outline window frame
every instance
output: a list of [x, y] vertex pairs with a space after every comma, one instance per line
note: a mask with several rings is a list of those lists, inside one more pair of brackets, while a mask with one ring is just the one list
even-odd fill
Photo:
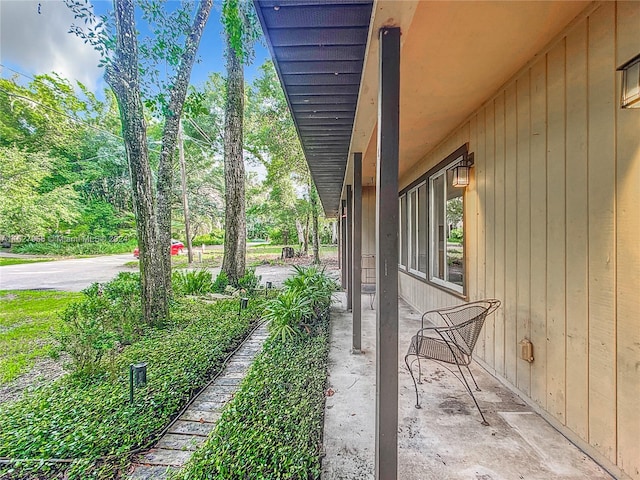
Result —
[[[620, 108], [625, 109], [635, 109], [640, 108], [640, 53], [620, 66], [617, 70], [622, 72], [621, 78], [620, 103]], [[634, 90], [634, 94], [630, 92]]]
[[[433, 241], [429, 241], [429, 258], [428, 267], [429, 273], [428, 278], [431, 283], [437, 284], [447, 289], [452, 290], [464, 296], [466, 283], [466, 256], [464, 255], [466, 240], [466, 236], [464, 208], [464, 188], [461, 195], [463, 203], [463, 215], [462, 219], [463, 229], [463, 286], [446, 280], [448, 276], [447, 247], [447, 238], [446, 231], [444, 237], [445, 247], [444, 270], [444, 280], [434, 275], [437, 260], [438, 260], [438, 240]], [[443, 203], [444, 229], [447, 225], [447, 217], [446, 213], [447, 207], [446, 197], [449, 188], [461, 188], [448, 185], [448, 173], [452, 168], [463, 160], [465, 156], [460, 156], [447, 164], [428, 177], [429, 193], [429, 198], [431, 201], [429, 212], [429, 226], [430, 240], [437, 227], [435, 224], [436, 214], [435, 209], [438, 203], [433, 200], [433, 195], [435, 195], [435, 189], [431, 188], [435, 178], [444, 177], [444, 201]]]
[[[427, 273], [421, 275], [409, 269], [409, 258], [407, 254], [407, 265], [399, 264], [399, 268], [403, 273], [450, 294], [466, 299], [468, 281], [467, 254], [463, 258], [463, 287], [437, 278], [435, 280], [431, 278], [432, 258], [432, 249], [431, 245], [432, 235], [431, 225], [432, 219], [431, 211], [432, 207], [431, 200], [432, 193], [429, 179], [437, 173], [443, 170], [447, 170], [455, 165], [461, 158], [467, 158], [469, 144], [465, 143], [450, 154], [429, 170], [401, 190], [398, 195], [400, 203], [402, 197], [407, 196], [407, 206], [404, 211], [407, 218], [407, 230], [409, 230], [408, 223], [408, 192], [426, 182], [426, 203], [425, 208], [427, 216]], [[467, 252], [467, 234], [464, 228], [466, 221], [466, 207], [464, 206], [466, 189], [462, 192], [463, 204], [463, 251]], [[407, 248], [408, 234], [403, 235], [399, 228], [400, 249]], [[401, 249], [399, 255], [399, 263], [401, 260]]]
[[[425, 272], [420, 271], [420, 250], [419, 246], [420, 240], [420, 215], [426, 215], [425, 225], [427, 230], [427, 247], [425, 252], [428, 258], [429, 252], [428, 240], [429, 224], [429, 219], [428, 214], [429, 210], [429, 206], [428, 197], [429, 198], [427, 181], [425, 179], [407, 191], [407, 241], [407, 261], [406, 270], [419, 277], [426, 279], [428, 271], [429, 265], [428, 259]], [[426, 186], [426, 199], [422, 202], [419, 190], [421, 186]], [[415, 251], [415, 268], [412, 268], [414, 249]], [[415, 202], [411, 201], [411, 194], [415, 194]], [[416, 232], [414, 236], [413, 222], [415, 218], [415, 228]], [[414, 217], [414, 203], [417, 211]], [[424, 213], [421, 207], [424, 202]]]

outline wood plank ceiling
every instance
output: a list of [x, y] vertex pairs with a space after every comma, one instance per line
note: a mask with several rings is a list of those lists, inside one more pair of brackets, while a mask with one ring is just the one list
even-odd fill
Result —
[[373, 0], [254, 0], [255, 7], [300, 137], [305, 156], [327, 216], [334, 216], [338, 213], [361, 77]]

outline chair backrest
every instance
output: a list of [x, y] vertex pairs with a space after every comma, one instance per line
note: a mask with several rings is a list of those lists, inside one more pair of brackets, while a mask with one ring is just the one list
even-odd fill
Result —
[[495, 311], [500, 305], [500, 301], [492, 299], [473, 302], [441, 310], [438, 312], [449, 326], [454, 328], [447, 331], [448, 338], [453, 342], [463, 351], [468, 355], [471, 356], [476, 343], [483, 326], [486, 317]]

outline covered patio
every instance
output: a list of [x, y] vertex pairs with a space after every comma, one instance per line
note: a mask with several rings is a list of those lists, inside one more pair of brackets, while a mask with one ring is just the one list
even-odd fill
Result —
[[[405, 480], [451, 479], [500, 480], [522, 479], [531, 480], [566, 479], [612, 479], [610, 475], [551, 426], [519, 397], [479, 366], [472, 364], [472, 371], [482, 391], [475, 395], [490, 425], [484, 427], [470, 397], [451, 373], [433, 362], [423, 362], [423, 384], [418, 386], [423, 409], [416, 409], [413, 383], [404, 363], [404, 354], [411, 337], [420, 326], [421, 314], [401, 300], [399, 304], [399, 324], [398, 389], [399, 393], [398, 418], [398, 478]], [[370, 307], [369, 295], [365, 293], [362, 297], [362, 355], [351, 354], [352, 314], [346, 310], [346, 298], [342, 294], [332, 309], [332, 329], [329, 362], [328, 395], [326, 399], [323, 450], [323, 479], [374, 479], [375, 393], [375, 310]]]
[[[640, 158], [640, 3], [572, 1], [488, 2], [361, 0], [253, 0], [326, 215], [340, 218], [343, 309], [336, 311], [331, 376], [333, 395], [327, 398], [325, 478], [535, 478], [608, 478], [606, 474], [563, 438], [568, 438], [617, 478], [640, 480], [637, 400], [640, 396], [639, 250]], [[492, 298], [503, 304], [485, 323], [474, 356], [476, 373], [485, 389], [477, 394], [492, 426], [483, 428], [462, 386], [443, 369], [429, 371], [421, 387], [424, 409], [416, 410], [403, 357], [418, 324], [418, 312]], [[371, 307], [366, 293], [365, 286], [377, 292]]]

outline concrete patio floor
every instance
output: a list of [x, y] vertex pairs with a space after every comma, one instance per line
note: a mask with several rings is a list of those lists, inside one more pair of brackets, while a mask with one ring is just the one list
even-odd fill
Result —
[[[401, 300], [400, 309], [398, 374], [399, 378], [398, 476], [400, 480], [454, 479], [492, 480], [611, 479], [609, 474], [552, 427], [523, 401], [477, 364], [470, 366], [482, 392], [474, 392], [490, 426], [483, 426], [478, 411], [463, 386], [449, 371], [433, 362], [423, 362], [423, 385], [418, 385], [422, 409], [415, 409], [415, 392], [412, 380], [404, 364], [404, 357], [411, 337], [419, 327], [421, 315]], [[362, 354], [351, 354], [352, 316], [346, 309], [345, 297], [342, 293], [332, 309], [332, 325], [328, 383], [329, 389], [325, 407], [323, 480], [374, 479], [375, 437], [375, 310], [371, 310], [369, 294], [362, 295]]]

